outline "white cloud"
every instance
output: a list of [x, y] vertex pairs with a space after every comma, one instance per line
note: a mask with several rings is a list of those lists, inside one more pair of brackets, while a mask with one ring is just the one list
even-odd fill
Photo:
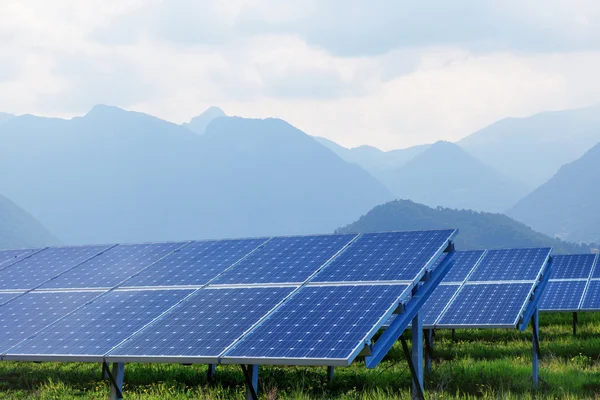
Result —
[[230, 114], [257, 117], [279, 116], [309, 133], [327, 137], [349, 146], [370, 144], [388, 149], [443, 139], [454, 140], [505, 116], [522, 116], [541, 111], [600, 103], [600, 84], [595, 77], [600, 66], [600, 4], [588, 0], [477, 1], [459, 0], [430, 11], [424, 7], [434, 2], [347, 1], [316, 1], [193, 1], [93, 0], [82, 2], [67, 0], [12, 0], [0, 2], [0, 111], [66, 116], [82, 113], [99, 102], [147, 112], [179, 123], [216, 104]]

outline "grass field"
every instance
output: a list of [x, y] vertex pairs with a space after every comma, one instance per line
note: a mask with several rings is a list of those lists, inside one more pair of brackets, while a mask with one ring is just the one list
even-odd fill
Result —
[[[539, 399], [600, 398], [600, 314], [579, 314], [579, 334], [574, 338], [571, 329], [571, 314], [540, 314], [541, 347], [543, 355], [540, 367], [541, 384], [538, 391], [533, 390], [531, 382], [531, 332], [496, 330], [477, 330], [457, 331], [455, 341], [448, 330], [436, 332], [435, 357], [431, 375], [426, 377], [426, 391], [429, 399], [480, 398], [535, 398]], [[336, 369], [334, 382], [327, 382], [326, 368], [306, 367], [260, 367], [260, 399], [406, 399], [410, 398], [410, 376], [399, 342], [376, 369], [368, 370], [360, 360], [349, 367]], [[190, 366], [149, 364], [126, 364], [124, 394], [130, 399], [244, 399], [245, 391], [241, 370], [236, 366], [217, 366], [217, 380], [207, 383], [205, 365]], [[0, 362], [0, 399], [68, 399], [106, 399], [109, 391], [108, 383], [100, 379], [101, 369], [100, 364]]]

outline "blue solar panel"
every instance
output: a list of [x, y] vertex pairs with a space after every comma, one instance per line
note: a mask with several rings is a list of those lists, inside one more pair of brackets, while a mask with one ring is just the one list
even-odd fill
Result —
[[164, 243], [119, 245], [92, 259], [80, 265], [76, 268], [44, 284], [41, 288], [111, 288], [148, 266], [183, 246], [186, 242], [181, 243]]
[[0, 289], [8, 290], [15, 289], [32, 289], [88, 259], [107, 249], [110, 246], [79, 246], [75, 247], [65, 247], [49, 248], [33, 255], [18, 262], [5, 269], [0, 270]]
[[595, 261], [596, 255], [592, 254], [579, 254], [575, 255], [557, 255], [552, 257], [552, 272], [551, 279], [581, 279], [579, 278], [587, 279], [589, 276]]
[[592, 280], [590, 281], [581, 306], [581, 310], [588, 311], [600, 311], [600, 281], [596, 280]]
[[160, 261], [123, 283], [122, 286], [160, 286], [183, 285], [202, 285], [206, 283], [265, 242], [268, 239], [245, 239], [243, 240], [201, 241], [192, 243], [170, 256]]
[[592, 278], [600, 278], [600, 256], [598, 253], [596, 259], [592, 274]]
[[517, 323], [524, 305], [533, 286], [531, 283], [519, 283], [517, 284], [465, 284], [439, 320], [437, 327], [452, 326], [465, 326], [514, 327]]
[[547, 261], [552, 248], [532, 248], [530, 249], [514, 249], [488, 250], [481, 261], [468, 280], [469, 282], [478, 281], [496, 281], [519, 280], [536, 280]]
[[111, 352], [109, 356], [144, 357], [216, 357], [271, 310], [275, 306], [291, 293], [294, 288], [281, 288], [202, 289], [195, 293], [171, 311]]
[[49, 356], [56, 355], [101, 356], [174, 305], [193, 291], [191, 290], [115, 290], [97, 298], [91, 303], [79, 309], [58, 322], [48, 327], [33, 337], [13, 348], [6, 354], [13, 355], [34, 355]]
[[460, 285], [439, 285], [433, 292], [428, 300], [422, 307], [420, 311], [424, 326], [433, 326], [443, 311], [460, 287]]
[[6, 303], [12, 299], [17, 297], [18, 296], [23, 294], [23, 292], [0, 292], [0, 305], [2, 305]]
[[421, 274], [429, 263], [433, 264], [455, 233], [455, 229], [454, 230], [395, 232], [364, 234], [329, 264], [314, 278], [311, 282], [372, 281], [395, 280], [414, 281]]
[[[539, 311], [577, 311], [579, 307], [585, 288], [587, 284], [587, 280], [580, 281], [550, 281], [545, 288], [539, 307]], [[554, 266], [552, 272], [554, 274]]]
[[76, 292], [31, 292], [14, 299], [0, 307], [0, 351], [4, 353], [13, 346], [53, 323], [100, 294], [99, 292]]
[[388, 316], [398, 304], [399, 299], [407, 289], [409, 285], [361, 285], [359, 286], [308, 286], [303, 288], [281, 306], [268, 318], [243, 339], [230, 351], [225, 354], [225, 358], [239, 358], [268, 360], [269, 359], [338, 359], [351, 361], [362, 348], [365, 339], [377, 326], [381, 319]]
[[40, 251], [40, 249], [21, 249], [19, 250], [0, 250], [0, 269], [3, 269], [10, 265], [11, 265], [19, 260], [35, 253], [36, 252]]
[[261, 248], [224, 273], [211, 283], [217, 284], [245, 284], [268, 283], [301, 283], [307, 279], [325, 263], [351, 241], [357, 235], [351, 234], [345, 235], [329, 235], [294, 237], [280, 237], [272, 239]]
[[453, 258], [453, 266], [444, 278], [442, 282], [463, 282], [484, 253], [484, 250], [474, 250], [470, 251], [455, 251]]

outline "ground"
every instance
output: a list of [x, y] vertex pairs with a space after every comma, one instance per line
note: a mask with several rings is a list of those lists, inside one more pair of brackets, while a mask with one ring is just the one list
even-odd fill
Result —
[[[536, 392], [531, 385], [531, 331], [481, 330], [457, 331], [454, 340], [448, 330], [436, 332], [435, 357], [431, 374], [426, 379], [426, 391], [429, 399], [482, 398], [522, 398], [551, 399], [600, 398], [600, 314], [579, 314], [579, 327], [577, 336], [572, 336], [571, 313], [559, 314], [540, 314], [541, 349], [543, 356], [540, 367], [541, 384]], [[336, 369], [334, 382], [328, 383], [325, 367], [260, 367], [260, 399], [410, 399], [410, 376], [399, 342], [376, 369], [368, 370], [359, 359], [349, 367]], [[243, 399], [245, 392], [241, 370], [238, 366], [218, 366], [216, 381], [207, 383], [205, 365], [188, 366], [151, 364], [126, 364], [124, 393], [127, 399]], [[0, 362], [0, 399], [107, 399], [109, 384], [101, 379], [101, 366], [97, 364]]]

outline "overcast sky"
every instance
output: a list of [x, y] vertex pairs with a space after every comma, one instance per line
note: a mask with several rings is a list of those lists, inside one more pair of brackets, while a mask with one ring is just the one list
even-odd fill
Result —
[[600, 103], [600, 0], [274, 0], [167, 0], [0, 0], [0, 111], [66, 117], [83, 114], [99, 102], [144, 112], [178, 123], [184, 122], [215, 104], [228, 114], [250, 117], [281, 117], [309, 134], [327, 137], [349, 147], [368, 143], [387, 150], [444, 139], [455, 140], [506, 116], [526, 116], [540, 111], [573, 108]]

